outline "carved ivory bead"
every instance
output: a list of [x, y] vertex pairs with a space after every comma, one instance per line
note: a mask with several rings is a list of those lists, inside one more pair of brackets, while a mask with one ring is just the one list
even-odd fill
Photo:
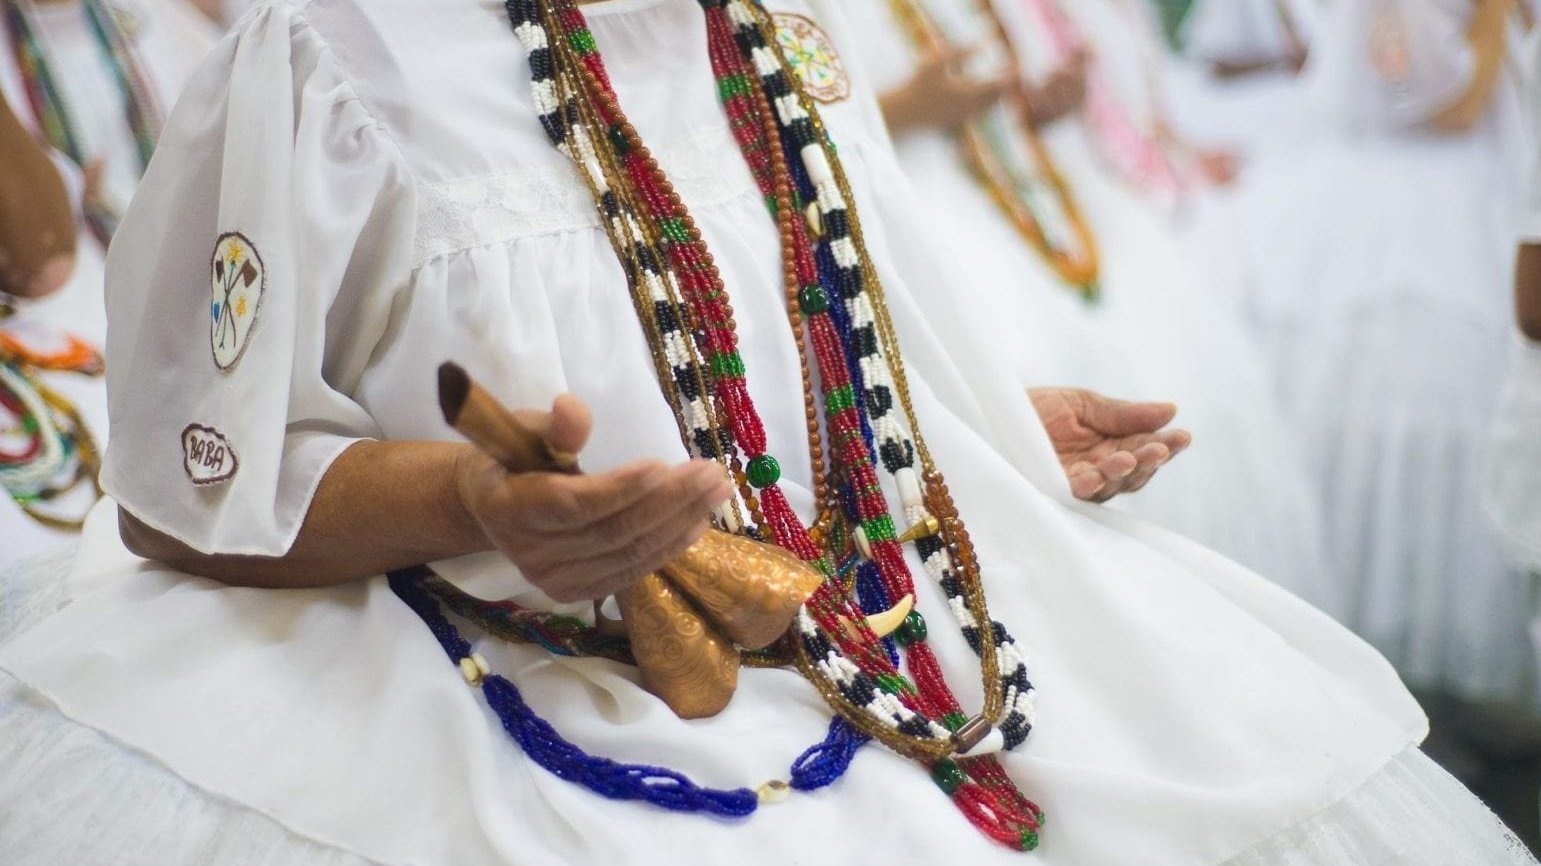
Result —
[[912, 467], [903, 467], [896, 471], [893, 475], [901, 502], [907, 509], [924, 506], [923, 490], [918, 475]]

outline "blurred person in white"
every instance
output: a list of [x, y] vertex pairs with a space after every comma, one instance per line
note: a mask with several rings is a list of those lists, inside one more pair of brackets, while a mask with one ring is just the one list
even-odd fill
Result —
[[[1485, 505], [1510, 555], [1536, 579], [1541, 579], [1541, 154], [1533, 165], [1529, 191], [1520, 223], [1514, 287], [1515, 316], [1518, 325], [1510, 371], [1494, 424], [1493, 450], [1488, 465]], [[1529, 92], [1534, 118], [1541, 129], [1541, 62], [1534, 57]], [[1541, 648], [1541, 616], [1532, 621], [1532, 637]]]
[[[35, 569], [0, 588], [0, 847], [8, 866], [656, 863], [1023, 862], [1022, 847], [1050, 866], [1533, 865], [1488, 811], [1417, 750], [1425, 720], [1384, 659], [1345, 629], [1243, 567], [1133, 517], [1075, 500], [1051, 436], [998, 354], [943, 307], [916, 304], [919, 289], [974, 303], [898, 164], [855, 51], [842, 0], [609, 0], [575, 6], [563, 0], [313, 0], [269, 5], [248, 16], [191, 83], [111, 253], [109, 370], [115, 434], [102, 476], [108, 489], [66, 578]], [[590, 602], [637, 586], [709, 526], [750, 531], [832, 570], [789, 634], [800, 670], [744, 668], [721, 715], [684, 720], [640, 684], [636, 667], [572, 644], [603, 639]], [[509, 471], [456, 434], [436, 411], [434, 368], [454, 356], [561, 452], [580, 452], [586, 474]], [[919, 612], [891, 648], [865, 627], [858, 603], [891, 587], [913, 592]], [[434, 615], [461, 588], [504, 603], [464, 607], [516, 643]], [[445, 583], [398, 572], [429, 560]]]
[[1256, 281], [1248, 302], [1291, 426], [1305, 446], [1309, 476], [1327, 510], [1328, 551], [1351, 599], [1343, 620], [1390, 657], [1412, 687], [1471, 700], [1517, 703], [1533, 699], [1533, 655], [1526, 637], [1528, 581], [1503, 554], [1479, 503], [1486, 451], [1514, 320], [1511, 301], [1514, 223], [1529, 150], [1513, 51], [1527, 18], [1512, 0], [1337, 0], [1322, 20], [1305, 74], [1304, 112], [1299, 133], [1281, 145], [1293, 169], [1273, 172], [1252, 192], [1248, 271]]
[[1249, 156], [1285, 129], [1292, 114], [1293, 98], [1298, 92], [1298, 75], [1306, 60], [1322, 9], [1319, 0], [1196, 0], [1182, 23], [1181, 55], [1191, 61], [1174, 69], [1173, 110], [1178, 126], [1199, 140], [1233, 148]]
[[107, 329], [102, 295], [106, 247], [130, 201], [154, 146], [163, 119], [191, 71], [218, 36], [185, 0], [0, 0], [0, 91], [22, 128], [51, 151], [78, 194], [74, 268], [68, 280], [47, 296], [13, 297], [0, 312], [0, 356], [11, 362], [0, 374], [0, 426], [8, 419], [19, 429], [15, 459], [0, 464], [0, 566], [78, 537], [79, 521], [99, 493], [95, 486], [100, 451], [107, 437], [106, 395], [100, 353]]
[[[1027, 65], [1047, 40], [1037, 31], [1052, 19], [1068, 30], [1074, 23], [1017, 0], [860, 0], [849, 7], [862, 30], [861, 57], [879, 92], [902, 166], [924, 200], [949, 217], [936, 227], [965, 272], [971, 308], [989, 317], [975, 328], [997, 330], [1020, 383], [1060, 382], [1139, 399], [1175, 399], [1182, 423], [1199, 443], [1153, 487], [1119, 506], [1223, 552], [1319, 606], [1329, 607], [1336, 584], [1328, 575], [1321, 540], [1320, 513], [1272, 401], [1261, 360], [1246, 340], [1241, 319], [1206, 301], [1201, 275], [1184, 268], [1173, 251], [1155, 247], [1176, 244], [1165, 214], [1106, 178], [1111, 166], [1086, 157], [1092, 123], [1084, 117], [1089, 58], [1070, 52], [1057, 66]], [[1101, 114], [1111, 111], [1111, 85], [1099, 78], [1095, 84]], [[920, 295], [925, 305], [955, 305], [958, 299], [939, 291]], [[1118, 27], [1118, 16], [1098, 20]]]

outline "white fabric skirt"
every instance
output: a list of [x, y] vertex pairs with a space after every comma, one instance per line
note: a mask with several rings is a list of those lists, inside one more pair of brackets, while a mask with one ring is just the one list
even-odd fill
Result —
[[[362, 866], [379, 862], [308, 838], [259, 811], [229, 801], [193, 786], [150, 758], [60, 714], [44, 698], [5, 673], [0, 673], [0, 838], [6, 866]], [[1495, 815], [1419, 750], [1402, 753], [1337, 803], [1217, 866], [1514, 866], [1537, 862]], [[0, 572], [0, 643], [65, 605], [65, 580], [73, 552], [68, 550]], [[633, 862], [721, 862], [723, 851], [652, 851], [639, 839]], [[1040, 855], [1015, 855], [1044, 866], [1054, 865]], [[788, 860], [797, 860], [798, 842], [787, 840]], [[1131, 815], [1129, 826], [1116, 832], [1137, 832], [1139, 817]]]

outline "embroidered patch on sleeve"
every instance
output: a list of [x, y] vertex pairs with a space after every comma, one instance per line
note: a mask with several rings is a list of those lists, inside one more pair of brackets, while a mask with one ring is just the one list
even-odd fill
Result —
[[851, 94], [851, 82], [829, 37], [815, 22], [806, 16], [790, 13], [776, 13], [774, 17], [777, 41], [788, 63], [802, 83], [808, 95], [819, 102], [829, 104], [846, 100]]
[[216, 366], [222, 371], [232, 370], [244, 353], [256, 324], [265, 289], [265, 268], [256, 247], [242, 233], [222, 233], [216, 244], [211, 264], [211, 346]]
[[195, 485], [203, 486], [217, 484], [228, 480], [236, 474], [240, 463], [227, 437], [215, 428], [190, 423], [181, 434], [185, 473]]

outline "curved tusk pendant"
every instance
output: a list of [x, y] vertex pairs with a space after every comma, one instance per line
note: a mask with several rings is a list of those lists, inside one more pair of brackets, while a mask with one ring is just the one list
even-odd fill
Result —
[[[869, 629], [879, 638], [887, 637], [901, 626], [914, 607], [914, 597], [906, 593], [897, 603], [887, 610], [864, 617]], [[848, 634], [853, 640], [858, 638], [860, 632], [852, 622], [842, 618], [842, 622]]]

